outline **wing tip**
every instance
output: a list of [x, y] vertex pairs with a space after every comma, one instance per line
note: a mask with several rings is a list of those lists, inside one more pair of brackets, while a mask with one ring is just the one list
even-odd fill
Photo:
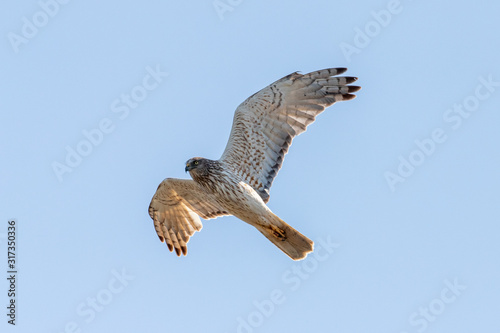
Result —
[[338, 68], [334, 68], [332, 69], [336, 71], [336, 73], [332, 75], [339, 75], [344, 73], [349, 69], [345, 67], [340, 67]]
[[354, 92], [356, 92], [362, 89], [361, 88], [360, 86], [347, 86], [349, 87], [348, 90], [349, 93]]
[[[182, 246], [177, 246], [174, 248], [175, 252], [178, 257], [185, 256], [187, 255], [187, 247], [184, 245], [180, 245]], [[172, 253], [172, 250], [171, 251]]]
[[343, 94], [342, 97], [342, 101], [348, 101], [353, 99], [357, 97], [356, 95], [352, 94]]
[[[187, 254], [187, 246], [183, 245], [179, 246], [173, 246], [175, 245], [168, 243], [170, 242], [166, 242], [167, 247], [170, 252], [175, 252], [178, 257], [181, 257], [182, 255], [186, 256]], [[162, 237], [161, 239], [159, 239], [162, 240], [163, 243]]]

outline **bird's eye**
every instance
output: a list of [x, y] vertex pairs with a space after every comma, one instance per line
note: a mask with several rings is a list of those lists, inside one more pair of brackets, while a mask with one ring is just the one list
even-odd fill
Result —
[[198, 165], [199, 163], [199, 161], [194, 161], [194, 165]]

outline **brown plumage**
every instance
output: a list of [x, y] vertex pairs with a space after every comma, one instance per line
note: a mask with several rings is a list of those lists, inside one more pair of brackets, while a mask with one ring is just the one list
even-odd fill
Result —
[[166, 179], [161, 183], [150, 204], [149, 213], [154, 222], [155, 228], [161, 241], [165, 241], [172, 252], [175, 248], [177, 255], [187, 254], [187, 243], [195, 231], [201, 230], [202, 226], [198, 216], [208, 219], [224, 215], [233, 215], [257, 228], [263, 235], [294, 260], [302, 259], [313, 250], [313, 242], [275, 215], [265, 204], [269, 199], [269, 191], [273, 181], [282, 165], [284, 157], [288, 150], [294, 137], [305, 131], [308, 125], [327, 107], [338, 101], [350, 100], [356, 96], [351, 94], [359, 90], [359, 86], [350, 86], [357, 78], [335, 76], [345, 72], [346, 68], [331, 68], [302, 75], [297, 73], [293, 73], [277, 81], [248, 98], [236, 110], [230, 137], [225, 150], [220, 159], [216, 161], [197, 157], [187, 161], [186, 169], [194, 180]]

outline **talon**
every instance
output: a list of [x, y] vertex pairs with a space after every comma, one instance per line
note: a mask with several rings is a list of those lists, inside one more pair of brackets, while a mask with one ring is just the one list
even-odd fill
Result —
[[272, 231], [274, 236], [282, 240], [282, 241], [286, 240], [286, 235], [285, 231], [275, 226], [271, 226]]

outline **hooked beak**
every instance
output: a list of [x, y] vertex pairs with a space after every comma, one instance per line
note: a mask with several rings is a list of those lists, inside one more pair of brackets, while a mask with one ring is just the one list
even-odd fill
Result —
[[186, 173], [192, 169], [191, 165], [189, 164], [187, 164], [185, 168], [185, 171]]

